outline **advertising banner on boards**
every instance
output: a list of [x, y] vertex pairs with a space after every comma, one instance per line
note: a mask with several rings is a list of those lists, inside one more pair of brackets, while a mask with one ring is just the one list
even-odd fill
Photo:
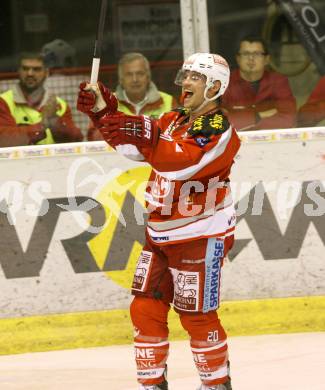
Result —
[[[143, 197], [150, 170], [146, 164], [133, 162], [106, 148], [103, 142], [0, 149], [0, 248], [0, 296], [1, 318], [31, 315], [125, 308], [131, 300], [129, 290], [135, 265], [144, 242], [144, 228], [147, 217]], [[325, 132], [324, 128], [315, 128], [308, 132], [301, 130], [246, 132], [241, 136], [243, 143], [233, 168], [232, 189], [236, 204], [238, 224], [236, 232], [236, 243], [223, 268], [222, 279], [223, 300], [233, 300], [314, 295], [323, 295], [325, 291]]]

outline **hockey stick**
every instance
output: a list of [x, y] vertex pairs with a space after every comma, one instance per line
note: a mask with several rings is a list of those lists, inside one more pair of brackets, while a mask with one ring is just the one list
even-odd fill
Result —
[[98, 27], [97, 34], [94, 47], [94, 53], [93, 57], [91, 73], [90, 82], [91, 85], [96, 85], [98, 78], [98, 77], [100, 62], [101, 53], [103, 41], [104, 29], [106, 14], [107, 4], [107, 0], [101, 0], [101, 6], [100, 10]]

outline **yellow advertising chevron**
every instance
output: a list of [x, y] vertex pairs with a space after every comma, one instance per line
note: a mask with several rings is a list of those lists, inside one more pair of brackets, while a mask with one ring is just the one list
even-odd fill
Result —
[[[113, 239], [121, 210], [127, 194], [126, 188], [140, 204], [144, 206], [144, 189], [150, 175], [151, 169], [146, 166], [141, 166], [124, 172], [119, 176], [109, 181], [101, 190], [96, 199], [96, 200], [102, 204], [105, 210], [106, 218], [106, 225], [100, 233], [89, 242], [89, 248], [98, 266], [102, 269]], [[126, 270], [106, 272], [106, 275], [122, 287], [126, 288], [130, 288], [136, 263], [142, 249], [142, 245], [135, 241], [128, 260]], [[108, 195], [110, 198], [108, 203]]]

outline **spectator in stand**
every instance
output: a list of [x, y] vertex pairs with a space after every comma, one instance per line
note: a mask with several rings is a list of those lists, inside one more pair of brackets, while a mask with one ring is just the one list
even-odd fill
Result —
[[[115, 94], [118, 100], [118, 110], [129, 115], [147, 115], [154, 118], [158, 118], [163, 113], [168, 112], [177, 107], [178, 103], [174, 97], [164, 92], [158, 90], [156, 86], [151, 79], [151, 74], [150, 65], [148, 59], [140, 53], [133, 52], [123, 55], [118, 64], [118, 76], [119, 82]], [[88, 140], [103, 140], [102, 136], [98, 130], [91, 126], [88, 132]]]
[[325, 76], [323, 76], [318, 82], [313, 90], [306, 103], [299, 109], [298, 114], [298, 124], [300, 127], [313, 126], [317, 125], [321, 121], [325, 119]]
[[238, 68], [231, 72], [230, 83], [228, 88], [222, 98], [222, 106], [228, 114], [230, 120], [238, 130], [250, 130], [271, 129], [290, 128], [295, 126], [296, 116], [296, 102], [289, 85], [288, 79], [284, 76], [278, 73], [266, 69], [270, 58], [265, 42], [261, 38], [252, 36], [247, 36], [240, 41], [238, 52], [236, 57]]
[[44, 85], [44, 83], [49, 73], [48, 69], [45, 64], [42, 55], [35, 53], [26, 53], [21, 55], [18, 68], [19, 82], [13, 88], [6, 91], [0, 95], [0, 147], [40, 144], [48, 144], [79, 141], [82, 141], [83, 137], [79, 128], [74, 124], [71, 113], [71, 109], [64, 100], [50, 93]]

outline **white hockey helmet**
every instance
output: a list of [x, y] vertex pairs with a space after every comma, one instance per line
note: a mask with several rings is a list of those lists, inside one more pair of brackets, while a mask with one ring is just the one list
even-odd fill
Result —
[[205, 98], [207, 90], [213, 86], [215, 81], [220, 81], [221, 85], [219, 90], [216, 96], [215, 96], [210, 100], [213, 100], [224, 94], [224, 93], [227, 88], [229, 83], [230, 73], [230, 69], [228, 64], [226, 60], [221, 56], [216, 54], [208, 53], [195, 53], [188, 57], [184, 62], [182, 68], [176, 77], [175, 82], [177, 85], [181, 85], [186, 71], [192, 71], [197, 73], [202, 74], [206, 77], [206, 85]]

